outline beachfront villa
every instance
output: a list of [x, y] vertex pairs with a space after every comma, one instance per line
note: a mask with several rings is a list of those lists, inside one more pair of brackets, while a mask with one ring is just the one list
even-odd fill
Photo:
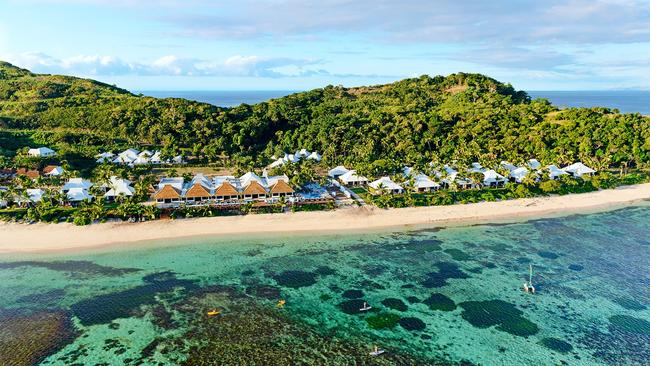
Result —
[[68, 200], [71, 204], [75, 204], [85, 200], [90, 201], [94, 198], [88, 191], [93, 185], [93, 183], [87, 180], [80, 178], [70, 178], [64, 185], [61, 190], [61, 192], [66, 194]]
[[597, 171], [585, 165], [581, 162], [578, 162], [563, 168], [562, 170], [572, 175], [577, 178], [586, 175], [591, 176]]
[[368, 184], [372, 192], [378, 194], [385, 193], [396, 194], [400, 194], [404, 192], [404, 188], [400, 185], [396, 183], [388, 176], [384, 176]]
[[339, 176], [338, 178], [341, 183], [347, 186], [360, 186], [364, 185], [368, 183], [368, 179], [366, 177], [358, 175], [355, 170], [350, 170], [345, 173]]
[[289, 179], [286, 175], [261, 177], [251, 171], [238, 178], [231, 176], [217, 176], [210, 179], [202, 174], [195, 175], [192, 180], [186, 183], [182, 177], [170, 178], [164, 178], [159, 182], [157, 192], [153, 195], [158, 207], [174, 207], [183, 203], [191, 205], [209, 204], [226, 205], [236, 205], [254, 201], [272, 203], [283, 197], [292, 198], [295, 192], [289, 185]]
[[414, 191], [419, 193], [428, 192], [433, 192], [440, 189], [440, 184], [436, 183], [425, 174], [419, 173], [412, 177], [413, 183], [412, 187]]
[[28, 156], [33, 157], [37, 157], [42, 158], [47, 157], [51, 157], [56, 155], [55, 151], [49, 148], [45, 147], [40, 147], [38, 148], [32, 148], [28, 149]]
[[49, 165], [44, 168], [43, 169], [43, 174], [47, 176], [62, 176], [65, 171], [61, 166]]
[[549, 175], [550, 179], [555, 180], [564, 175], [568, 175], [570, 173], [568, 173], [554, 165], [549, 165], [551, 166], [548, 166]]
[[132, 197], [135, 193], [135, 189], [131, 186], [131, 182], [128, 180], [116, 177], [111, 175], [109, 183], [103, 185], [102, 187], [107, 190], [103, 197], [109, 201], [113, 201], [119, 197]]
[[131, 166], [140, 165], [176, 164], [182, 164], [185, 162], [181, 154], [168, 160], [163, 160], [161, 156], [162, 153], [158, 150], [152, 151], [147, 150], [141, 151], [131, 148], [129, 148], [121, 152], [116, 155], [111, 152], [103, 152], [95, 156], [97, 163], [102, 163], [111, 162], [115, 164], [127, 165]]
[[486, 170], [482, 172], [484, 177], [482, 182], [484, 186], [491, 187], [500, 187], [504, 186], [508, 179], [498, 173], [494, 170], [490, 169], [491, 170]]
[[340, 165], [341, 166], [337, 166], [328, 171], [328, 176], [335, 179], [350, 171], [345, 167]]
[[45, 191], [41, 189], [26, 189], [25, 191], [28, 197], [20, 196], [16, 196], [15, 201], [21, 206], [29, 206], [41, 201], [42, 201], [44, 194], [45, 196]]
[[269, 168], [274, 168], [279, 167], [287, 163], [296, 163], [302, 160], [312, 160], [316, 162], [320, 162], [322, 160], [322, 156], [316, 151], [311, 152], [303, 148], [293, 154], [289, 154], [285, 153], [282, 157], [278, 158], [275, 155], [270, 158], [275, 160], [269, 165]]
[[510, 171], [510, 178], [514, 180], [514, 181], [518, 183], [522, 183], [525, 177], [529, 174], [529, 170], [525, 167], [518, 167]]
[[542, 165], [541, 164], [538, 160], [533, 158], [534, 159], [529, 159], [527, 165], [533, 170], [538, 170], [540, 169]]

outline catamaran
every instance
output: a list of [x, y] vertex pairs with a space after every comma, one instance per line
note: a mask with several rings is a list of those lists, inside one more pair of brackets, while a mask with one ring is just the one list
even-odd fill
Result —
[[376, 346], [374, 346], [374, 350], [368, 354], [372, 355], [370, 356], [377, 356], [382, 354], [386, 351], [382, 349], [380, 349]]
[[529, 280], [528, 282], [524, 282], [523, 287], [523, 291], [527, 293], [535, 294], [535, 288], [532, 283], [532, 265], [529, 265]]

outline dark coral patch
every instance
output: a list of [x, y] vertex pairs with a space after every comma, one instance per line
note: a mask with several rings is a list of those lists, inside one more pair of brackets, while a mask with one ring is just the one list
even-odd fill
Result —
[[266, 285], [258, 285], [254, 286], [246, 287], [246, 294], [253, 295], [259, 298], [267, 299], [272, 300], [279, 299], [281, 294], [280, 293], [280, 289], [274, 286]]
[[374, 315], [366, 317], [365, 319], [369, 326], [374, 329], [379, 329], [392, 328], [397, 325], [400, 319], [398, 315], [390, 313], [385, 312]]
[[631, 310], [639, 311], [642, 310], [646, 310], [647, 308], [645, 305], [633, 299], [627, 298], [618, 298], [613, 300], [616, 303], [626, 309]]
[[536, 324], [522, 317], [522, 311], [518, 309], [514, 305], [501, 300], [490, 300], [486, 301], [472, 301], [464, 302], [459, 304], [463, 309], [461, 316], [472, 325], [478, 328], [487, 328], [495, 325], [497, 329], [518, 336], [526, 337], [537, 333], [539, 329]]
[[615, 315], [609, 318], [611, 325], [619, 329], [627, 332], [645, 335], [650, 337], [650, 322], [646, 320], [626, 315]]
[[400, 299], [394, 298], [387, 298], [381, 301], [382, 305], [392, 309], [397, 310], [402, 312], [408, 310], [408, 306]]
[[427, 278], [423, 281], [422, 285], [427, 288], [433, 288], [442, 287], [446, 285], [448, 279], [456, 278], [457, 279], [465, 279], [470, 277], [458, 267], [455, 263], [447, 262], [439, 262], [434, 265], [438, 267], [438, 272], [432, 272], [427, 274]]
[[363, 312], [363, 311], [359, 310], [364, 306], [365, 301], [362, 299], [351, 299], [353, 300], [348, 300], [343, 302], [339, 304], [339, 306], [344, 313], [349, 314], [359, 314]]
[[406, 299], [409, 303], [413, 304], [418, 303], [421, 301], [418, 297], [412, 296], [408, 296], [410, 297], [406, 297]]
[[567, 353], [573, 350], [573, 346], [567, 342], [556, 338], [548, 337], [550, 338], [543, 338], [540, 342], [543, 346], [554, 351], [562, 353]]
[[156, 303], [156, 294], [169, 292], [177, 288], [182, 288], [186, 290], [194, 290], [199, 289], [194, 280], [188, 280], [176, 279], [174, 272], [160, 272], [143, 277], [144, 285], [139, 286], [126, 290], [98, 296], [75, 303], [71, 307], [72, 312], [78, 317], [82, 324], [89, 325], [108, 323], [115, 319], [129, 317], [143, 305]]
[[141, 269], [133, 268], [119, 268], [99, 265], [90, 261], [67, 260], [63, 261], [53, 261], [49, 262], [45, 261], [24, 261], [0, 263], [0, 269], [11, 269], [19, 267], [36, 267], [45, 268], [54, 271], [66, 272], [71, 275], [78, 273], [89, 275], [114, 276], [118, 276], [139, 271]]
[[581, 265], [577, 264], [571, 264], [567, 267], [571, 270], [574, 271], [581, 271], [585, 268]]
[[336, 274], [336, 271], [333, 269], [327, 266], [320, 266], [313, 272], [321, 276], [325, 276], [332, 275]]
[[442, 242], [436, 239], [425, 239], [427, 240], [413, 241], [409, 242], [405, 247], [406, 250], [413, 251], [417, 253], [425, 253], [430, 252], [437, 251], [441, 250], [441, 246]]
[[316, 283], [316, 275], [313, 273], [304, 271], [296, 270], [288, 270], [274, 276], [273, 277], [278, 284], [285, 287], [296, 288], [305, 287], [310, 286]]
[[399, 324], [405, 329], [411, 331], [421, 331], [425, 329], [426, 328], [426, 324], [420, 319], [415, 317], [406, 317], [399, 320]]
[[537, 253], [540, 257], [548, 259], [555, 259], [559, 258], [559, 255], [557, 253], [549, 251], [540, 251]]
[[452, 311], [456, 309], [456, 305], [454, 301], [448, 297], [442, 294], [438, 293], [433, 293], [428, 298], [423, 301], [424, 304], [428, 305], [431, 310]]
[[454, 260], [459, 261], [466, 261], [471, 259], [471, 256], [465, 252], [461, 250], [454, 248], [448, 248], [450, 249], [445, 249], [444, 252], [451, 256]]
[[364, 295], [364, 294], [362, 290], [352, 289], [351, 290], [347, 290], [341, 295], [345, 298], [354, 299], [362, 298]]

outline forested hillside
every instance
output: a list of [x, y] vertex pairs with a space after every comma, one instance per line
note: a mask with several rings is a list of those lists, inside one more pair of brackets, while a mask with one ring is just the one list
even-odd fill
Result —
[[546, 100], [532, 100], [524, 93], [483, 75], [462, 73], [435, 77], [424, 76], [379, 86], [352, 88], [330, 86], [253, 105], [226, 108], [180, 99], [158, 99], [134, 95], [125, 90], [95, 81], [71, 77], [34, 74], [6, 63], [0, 63], [0, 128], [13, 131], [37, 130], [54, 144], [80, 144], [90, 153], [119, 141], [128, 144], [149, 144], [162, 147], [171, 153], [181, 150], [188, 154], [212, 160], [225, 156], [262, 163], [272, 155], [301, 148], [320, 151], [328, 163], [370, 163], [378, 160], [420, 164], [434, 160], [445, 162], [494, 161], [505, 159], [515, 162], [535, 156], [543, 162], [561, 163], [582, 160], [599, 168], [624, 164], [631, 166], [648, 166], [650, 162], [650, 120], [637, 114], [622, 115], [605, 108], [558, 110]]

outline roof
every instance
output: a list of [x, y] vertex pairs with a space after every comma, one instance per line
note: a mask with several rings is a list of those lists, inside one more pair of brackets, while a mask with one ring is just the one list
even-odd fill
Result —
[[513, 170], [517, 169], [517, 167], [509, 162], [507, 161], [501, 161], [500, 163], [501, 167], [508, 170], [512, 172]]
[[241, 181], [242, 185], [248, 185], [250, 181], [255, 181], [259, 183], [263, 183], [262, 179], [258, 175], [253, 172], [247, 172], [247, 173], [243, 175], [238, 179]]
[[356, 173], [356, 170], [350, 170], [344, 174], [339, 177], [339, 181], [340, 180], [347, 183], [348, 182], [366, 182], [369, 180], [365, 177], [361, 176]]
[[158, 185], [158, 190], [162, 189], [165, 185], [170, 185], [172, 186], [180, 192], [183, 188], [184, 180], [182, 177], [167, 177], [161, 179]]
[[328, 176], [333, 177], [341, 176], [342, 175], [348, 172], [349, 170], [343, 166], [338, 166], [334, 168], [330, 170], [329, 169]]
[[180, 198], [180, 190], [179, 190], [175, 188], [171, 185], [164, 185], [159, 191], [155, 193], [154, 198], [157, 199], [171, 199]]
[[556, 177], [562, 175], [566, 175], [570, 173], [568, 173], [554, 165], [550, 165], [548, 168], [549, 172], [551, 177]]
[[73, 188], [69, 190], [68, 189], [67, 195], [68, 201], [77, 201], [90, 200], [94, 197], [93, 196], [89, 194], [87, 190], [83, 188]]
[[484, 177], [483, 182], [493, 182], [506, 181], [505, 177], [499, 174], [495, 171], [491, 169], [483, 172]]
[[45, 155], [51, 155], [55, 153], [55, 151], [49, 148], [45, 147], [40, 147], [38, 148], [31, 148], [28, 150], [28, 154], [31, 155], [36, 155], [40, 156]]
[[70, 178], [65, 184], [62, 189], [62, 190], [66, 191], [72, 189], [80, 188], [83, 189], [87, 189], [89, 188], [94, 184], [89, 181], [82, 178]]
[[43, 169], [43, 173], [46, 175], [56, 176], [60, 175], [64, 173], [64, 169], [61, 166], [49, 165]]
[[581, 162], [577, 162], [577, 163], [572, 164], [562, 169], [566, 172], [579, 176], [586, 174], [591, 174], [597, 172], [595, 170], [585, 165]]
[[322, 157], [318, 152], [314, 151], [308, 157], [307, 155], [307, 159], [309, 159], [317, 161], [321, 161]]
[[185, 192], [185, 197], [191, 198], [200, 197], [210, 197], [211, 195], [209, 191], [201, 184], [197, 182], [193, 184], [191, 188], [187, 190], [186, 194]]
[[235, 187], [230, 183], [227, 181], [223, 181], [220, 186], [216, 189], [215, 194], [215, 196], [237, 196], [239, 193]]
[[511, 171], [511, 177], [515, 178], [516, 180], [520, 180], [524, 178], [529, 172], [529, 171], [527, 168], [523, 167], [517, 167]]
[[110, 177], [110, 183], [106, 186], [111, 188], [103, 196], [109, 197], [113, 197], [121, 195], [127, 196], [131, 196], [135, 193], [135, 189], [130, 186], [131, 182], [125, 179], [121, 179], [114, 176]]
[[258, 182], [254, 180], [251, 180], [250, 182], [245, 188], [243, 192], [244, 195], [262, 194], [266, 194], [267, 192], [263, 186]]
[[26, 191], [28, 195], [31, 202], [38, 202], [42, 200], [43, 196], [46, 193], [41, 189], [26, 189]]
[[412, 178], [415, 180], [413, 186], [416, 188], [433, 188], [441, 186], [437, 183], [433, 181], [427, 176], [424, 174], [418, 174]]
[[536, 159], [529, 159], [528, 164], [529, 167], [533, 169], [538, 169], [541, 167], [541, 163]]
[[25, 168], [18, 168], [16, 172], [17, 175], [23, 175], [29, 177], [27, 178], [35, 179], [39, 177], [40, 176], [40, 172], [37, 170], [28, 170]]
[[390, 177], [385, 176], [368, 184], [371, 188], [379, 190], [380, 189], [393, 191], [394, 190], [403, 190], [402, 186], [394, 182], [390, 178]]
[[270, 192], [273, 193], [294, 193], [294, 191], [286, 182], [282, 180], [279, 180], [271, 187]]

